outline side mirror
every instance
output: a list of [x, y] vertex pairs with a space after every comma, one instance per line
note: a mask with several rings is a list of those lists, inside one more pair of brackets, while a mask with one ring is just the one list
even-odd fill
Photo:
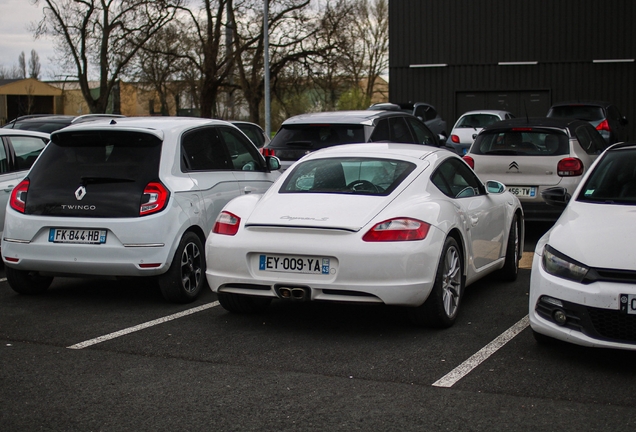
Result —
[[281, 165], [280, 161], [277, 157], [273, 156], [266, 156], [265, 158], [267, 166], [270, 171], [275, 171], [280, 169]]
[[558, 207], [565, 207], [570, 200], [571, 196], [567, 191], [567, 189], [560, 187], [552, 187], [554, 188], [549, 188], [542, 191], [541, 194], [542, 197], [547, 204]]
[[496, 194], [500, 194], [504, 192], [505, 192], [506, 189], [505, 185], [500, 182], [492, 180], [486, 182], [486, 188], [488, 193]]
[[439, 141], [442, 146], [446, 145], [447, 137], [445, 135], [441, 134], [439, 134], [438, 137]]

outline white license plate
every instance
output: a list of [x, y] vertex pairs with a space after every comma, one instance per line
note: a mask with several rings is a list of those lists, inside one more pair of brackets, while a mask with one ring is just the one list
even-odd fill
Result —
[[265, 271], [310, 274], [320, 274], [329, 275], [331, 270], [330, 259], [322, 257], [290, 256], [284, 255], [271, 255], [259, 254], [259, 270]]
[[620, 294], [620, 308], [621, 312], [628, 314], [636, 314], [636, 294]]
[[537, 189], [536, 187], [524, 186], [514, 186], [512, 187], [508, 187], [507, 190], [513, 194], [519, 197], [525, 197], [534, 198], [536, 195]]
[[49, 242], [60, 243], [98, 244], [102, 244], [106, 242], [106, 230], [90, 229], [81, 229], [59, 228], [51, 228], [49, 232]]

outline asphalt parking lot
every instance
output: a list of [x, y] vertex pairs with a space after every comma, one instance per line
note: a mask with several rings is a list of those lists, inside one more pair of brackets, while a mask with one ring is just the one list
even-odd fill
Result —
[[530, 226], [520, 277], [512, 284], [488, 278], [468, 288], [457, 324], [448, 330], [431, 330], [412, 327], [400, 308], [335, 304], [274, 302], [264, 314], [232, 315], [223, 310], [209, 290], [193, 305], [166, 304], [156, 286], [128, 281], [57, 279], [46, 295], [36, 297], [15, 295], [0, 272], [0, 407], [0, 426], [5, 431], [42, 430], [115, 431], [128, 430], [503, 430], [628, 430], [634, 427], [636, 352], [590, 349], [569, 345], [537, 346], [527, 325], [527, 297], [532, 247], [546, 226]]

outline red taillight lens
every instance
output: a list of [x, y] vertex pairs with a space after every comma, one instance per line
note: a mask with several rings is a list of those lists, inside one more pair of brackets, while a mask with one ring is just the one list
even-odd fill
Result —
[[473, 158], [469, 156], [463, 156], [463, 160], [473, 169], [475, 168], [475, 163]]
[[27, 178], [21, 182], [12, 190], [10, 198], [10, 204], [11, 208], [21, 213], [25, 212], [27, 194], [30, 182]]
[[579, 176], [583, 174], [584, 165], [580, 159], [576, 158], [564, 158], [558, 162], [557, 169], [558, 175], [562, 177]]
[[460, 143], [460, 140], [458, 136], [453, 134], [452, 136], [451, 134], [451, 141], [455, 143]]
[[274, 149], [268, 148], [263, 148], [265, 147], [261, 148], [260, 147], [259, 151], [264, 157], [271, 156], [275, 156], [275, 152]]
[[599, 131], [610, 131], [610, 127], [608, 122], [607, 119], [604, 119], [600, 124], [596, 126], [596, 129]]
[[362, 240], [366, 242], [379, 242], [406, 241], [423, 240], [427, 235], [431, 224], [419, 220], [407, 218], [394, 218], [377, 224], [363, 236]]
[[222, 211], [217, 218], [213, 229], [213, 233], [232, 236], [236, 234], [239, 228], [241, 219], [237, 216], [229, 212]]
[[156, 213], [164, 209], [169, 197], [169, 192], [160, 182], [150, 182], [145, 188], [143, 192], [142, 201], [140, 208], [140, 216]]

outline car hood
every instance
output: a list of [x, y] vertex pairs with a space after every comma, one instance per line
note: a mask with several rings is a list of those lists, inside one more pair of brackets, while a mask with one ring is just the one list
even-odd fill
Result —
[[566, 209], [552, 229], [548, 242], [551, 246], [566, 255], [586, 265], [597, 268], [618, 269], [636, 269], [635, 245], [636, 241], [636, 231], [630, 228], [636, 218], [636, 207], [624, 205], [595, 204], [576, 202], [572, 202]]
[[342, 229], [352, 231], [358, 231], [367, 224], [394, 199], [395, 193], [389, 196], [376, 196], [343, 194], [275, 193], [265, 195], [257, 204], [245, 223], [246, 226], [269, 226], [304, 227], [334, 229]]

